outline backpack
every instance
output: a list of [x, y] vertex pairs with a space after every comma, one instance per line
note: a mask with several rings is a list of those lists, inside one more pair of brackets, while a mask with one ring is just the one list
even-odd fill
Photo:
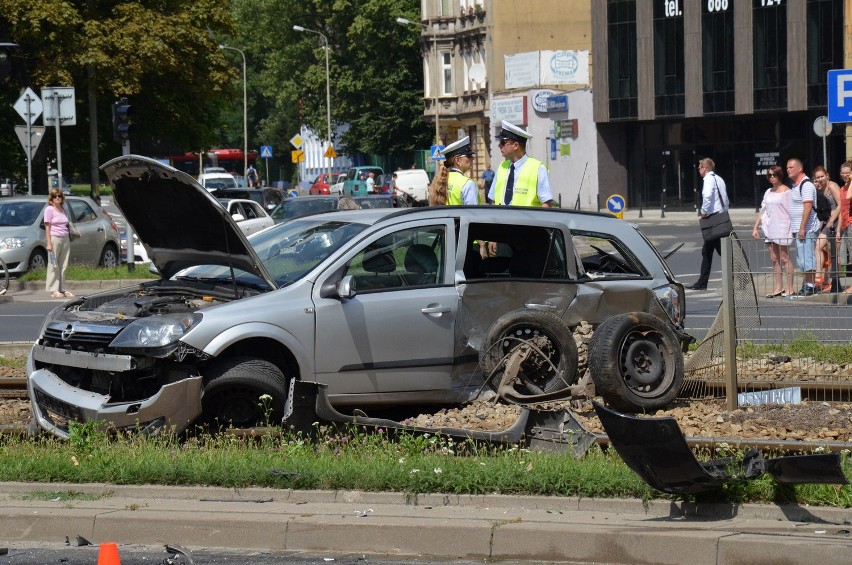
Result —
[[825, 223], [830, 218], [832, 210], [831, 201], [823, 192], [817, 188], [816, 191], [816, 196], [815, 209], [818, 220]]

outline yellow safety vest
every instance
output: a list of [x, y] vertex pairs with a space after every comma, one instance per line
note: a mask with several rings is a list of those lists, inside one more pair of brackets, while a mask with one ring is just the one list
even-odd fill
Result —
[[[531, 206], [540, 207], [541, 203], [537, 195], [537, 185], [539, 168], [543, 163], [529, 156], [520, 171], [515, 170], [515, 175], [512, 200], [509, 204], [517, 206]], [[508, 158], [501, 163], [496, 174], [494, 200], [495, 204], [502, 205], [511, 162]]]
[[[447, 201], [447, 205], [459, 206], [464, 204], [463, 200], [462, 191], [463, 187], [471, 179], [458, 171], [451, 170], [448, 175], [447, 184], [448, 182]], [[477, 189], [477, 200], [478, 204], [481, 204], [480, 197]]]

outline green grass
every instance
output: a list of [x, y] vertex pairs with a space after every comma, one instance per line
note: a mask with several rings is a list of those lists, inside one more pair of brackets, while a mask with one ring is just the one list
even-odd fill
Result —
[[[84, 281], [107, 280], [132, 279], [155, 279], [159, 276], [151, 273], [146, 265], [137, 265], [133, 271], [128, 270], [126, 265], [114, 268], [104, 268], [91, 266], [70, 264], [66, 272], [66, 279], [70, 281]], [[46, 269], [37, 269], [28, 272], [18, 278], [21, 281], [44, 281], [46, 278]]]
[[21, 368], [25, 367], [26, 360], [24, 355], [16, 356], [7, 356], [0, 354], [0, 367], [9, 368]]
[[852, 347], [847, 343], [829, 343], [819, 342], [811, 332], [803, 332], [782, 343], [763, 344], [744, 342], [737, 345], [737, 357], [744, 359], [760, 359], [772, 356], [784, 355], [795, 359], [808, 358], [818, 359], [820, 361], [835, 364], [847, 364], [852, 363]]
[[[402, 435], [393, 439], [383, 432], [369, 433], [351, 428], [338, 431], [317, 428], [317, 438], [312, 442], [297, 434], [262, 434], [252, 438], [203, 434], [191, 438], [124, 436], [110, 437], [90, 424], [72, 426], [68, 442], [50, 438], [0, 437], [0, 481], [186, 485], [210, 485], [234, 488], [253, 486], [279, 488], [377, 491], [419, 493], [551, 495], [558, 496], [678, 499], [652, 490], [622, 462], [614, 451], [603, 452], [596, 445], [580, 460], [566, 454], [490, 446], [484, 447], [442, 436]], [[852, 486], [814, 485], [791, 488], [776, 484], [771, 478], [763, 477], [754, 481], [730, 484], [709, 496], [689, 497], [690, 501], [790, 503], [852, 507]], [[851, 472], [849, 457], [844, 457], [844, 470]]]
[[[91, 196], [91, 186], [88, 184], [71, 184], [71, 193], [76, 196], [82, 196], [87, 197]], [[111, 185], [99, 185], [99, 194], [102, 196], [112, 196]]]

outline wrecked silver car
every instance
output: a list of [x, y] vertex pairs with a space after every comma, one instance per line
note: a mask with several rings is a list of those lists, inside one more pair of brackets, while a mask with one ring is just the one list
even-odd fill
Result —
[[[333, 405], [461, 404], [478, 396], [486, 384], [512, 388], [519, 397], [555, 395], [577, 383], [577, 348], [570, 333], [582, 320], [604, 329], [591, 343], [595, 383], [616, 406], [645, 410], [670, 402], [683, 379], [681, 345], [692, 339], [683, 332], [684, 292], [657, 251], [634, 226], [605, 214], [511, 207], [443, 207], [346, 211], [304, 218], [269, 228], [246, 239], [228, 213], [190, 176], [146, 157], [125, 156], [104, 164], [116, 201], [142, 242], [162, 278], [133, 287], [75, 298], [50, 313], [28, 358], [28, 388], [37, 427], [67, 437], [67, 421], [101, 421], [116, 427], [139, 427], [151, 432], [167, 426], [180, 431], [194, 424], [245, 427], [280, 421], [286, 407], [290, 379], [324, 382]], [[538, 352], [513, 369], [524, 377], [507, 383], [498, 374], [509, 353], [522, 345]]]

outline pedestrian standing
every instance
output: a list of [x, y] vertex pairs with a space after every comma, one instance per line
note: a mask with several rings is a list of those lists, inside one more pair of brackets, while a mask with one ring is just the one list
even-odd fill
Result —
[[817, 205], [816, 210], [820, 226], [816, 242], [816, 260], [815, 287], [818, 292], [830, 292], [832, 285], [832, 278], [830, 268], [832, 255], [831, 251], [836, 235], [836, 228], [840, 220], [840, 188], [835, 182], [831, 180], [828, 172], [822, 165], [815, 167], [813, 174], [813, 181], [817, 188], [817, 204], [823, 196], [823, 202], [827, 202], [830, 207], [827, 219], [825, 216], [826, 210]]
[[[724, 180], [715, 173], [715, 162], [709, 158], [699, 160], [698, 171], [703, 178], [702, 195], [702, 204], [700, 210], [701, 217], [706, 218], [725, 211], [729, 209], [729, 201]], [[693, 290], [706, 290], [712, 266], [713, 253], [721, 255], [721, 237], [704, 240], [702, 248], [702, 257], [701, 268], [698, 280], [692, 285], [686, 288]]]
[[[840, 217], [838, 229], [836, 235], [836, 243], [838, 247], [838, 270], [844, 270], [848, 277], [852, 272], [852, 241], [850, 238], [852, 231], [850, 227], [852, 224], [852, 214], [850, 214], [850, 205], [852, 205], [852, 161], [845, 161], [840, 168], [840, 177], [843, 183], [840, 187], [839, 191], [840, 195]], [[849, 287], [845, 292], [852, 293], [852, 287]]]
[[809, 296], [815, 294], [815, 245], [820, 225], [814, 207], [816, 196], [816, 188], [813, 182], [805, 174], [801, 160], [793, 158], [788, 160], [786, 166], [787, 176], [792, 180], [790, 213], [791, 219], [791, 235], [796, 242], [797, 264], [798, 269], [802, 271], [804, 280], [801, 288], [795, 295], [800, 296]]
[[494, 179], [495, 175], [490, 162], [485, 164], [485, 169], [480, 177], [483, 181], [486, 189], [490, 187]]
[[471, 146], [469, 136], [467, 136], [445, 147], [441, 152], [445, 159], [444, 165], [433, 181], [429, 196], [430, 205], [476, 205], [480, 204], [478, 189], [475, 182], [468, 176], [472, 167], [474, 153]]
[[66, 290], [65, 272], [69, 263], [70, 251], [70, 235], [69, 220], [64, 207], [65, 199], [64, 195], [60, 189], [54, 189], [49, 192], [48, 204], [43, 217], [45, 228], [46, 246], [48, 254], [48, 259], [46, 279], [46, 290], [53, 298], [72, 297], [72, 293]]
[[[762, 228], [773, 267], [774, 279], [774, 289], [772, 293], [768, 294], [767, 298], [789, 296], [793, 291], [793, 269], [789, 259], [789, 246], [792, 241], [790, 234], [790, 216], [789, 212], [791, 191], [787, 185], [782, 183], [783, 173], [781, 167], [776, 164], [768, 168], [767, 178], [771, 184], [770, 188], [765, 191], [761, 206], [761, 210], [755, 222], [752, 234], [755, 239], [759, 238], [758, 227]], [[786, 278], [786, 286], [783, 284]]]

